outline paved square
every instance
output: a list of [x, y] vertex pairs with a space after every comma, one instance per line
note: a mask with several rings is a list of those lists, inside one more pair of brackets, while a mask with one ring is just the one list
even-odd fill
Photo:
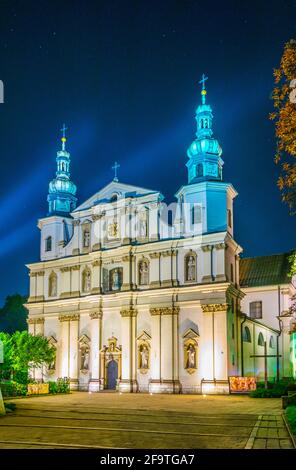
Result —
[[244, 396], [159, 395], [104, 393], [94, 393], [76, 392], [69, 395], [38, 397], [11, 400], [17, 404], [17, 410], [0, 419], [0, 448], [152, 448], [156, 449], [170, 448], [292, 448], [292, 443], [281, 417], [281, 399], [254, 399]]

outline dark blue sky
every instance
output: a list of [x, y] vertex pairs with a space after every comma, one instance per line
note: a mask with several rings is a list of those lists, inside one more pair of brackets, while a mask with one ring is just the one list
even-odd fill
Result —
[[235, 202], [235, 238], [244, 248], [244, 256], [271, 254], [295, 248], [295, 219], [289, 216], [287, 207], [282, 204], [276, 184], [279, 169], [273, 162], [275, 144], [273, 125], [267, 118], [272, 106], [270, 95], [273, 85], [272, 69], [279, 63], [284, 43], [295, 36], [296, 3], [292, 1], [220, 2], [190, 1], [131, 1], [51, 0], [25, 1], [2, 0], [0, 6], [0, 78], [5, 83], [5, 103], [0, 105], [0, 154], [1, 158], [0, 211], [0, 303], [7, 294], [28, 292], [28, 278], [25, 263], [39, 260], [39, 231], [36, 226], [37, 219], [46, 214], [48, 182], [54, 177], [56, 152], [59, 146], [59, 129], [64, 121], [69, 126], [68, 147], [72, 156], [72, 179], [77, 184], [80, 203], [110, 181], [113, 177], [110, 168], [116, 159], [121, 165], [119, 175], [120, 181], [161, 190], [169, 203], [178, 188], [187, 181], [186, 151], [195, 134], [194, 112], [200, 98], [198, 82], [203, 71], [208, 75], [208, 99], [214, 109], [214, 131], [223, 149], [224, 179], [231, 182], [240, 193]]

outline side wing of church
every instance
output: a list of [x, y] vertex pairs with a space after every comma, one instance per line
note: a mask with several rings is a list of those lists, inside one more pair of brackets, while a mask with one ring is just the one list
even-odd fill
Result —
[[295, 376], [295, 349], [291, 352], [295, 327], [294, 320], [289, 313], [291, 297], [296, 291], [289, 276], [254, 286], [249, 275], [253, 263], [239, 259], [242, 250], [233, 237], [233, 201], [237, 194], [232, 185], [223, 181], [222, 150], [212, 131], [213, 116], [211, 106], [206, 103], [206, 91], [203, 79], [202, 100], [196, 111], [197, 133], [188, 150], [188, 182], [176, 192], [176, 202], [166, 206], [161, 192], [121, 183], [116, 176], [113, 181], [77, 207], [76, 187], [70, 178], [70, 154], [66, 150], [65, 128], [63, 128], [62, 148], [57, 154], [57, 170], [55, 179], [50, 182], [48, 199], [49, 211], [38, 223], [41, 235], [40, 262], [28, 265], [30, 280], [30, 296], [26, 305], [29, 311], [29, 332], [46, 336], [56, 351], [56, 361], [47, 368], [34, 370], [35, 380], [51, 380], [68, 376], [72, 389], [96, 391], [111, 389], [125, 392], [176, 393], [229, 393], [229, 377], [242, 375], [263, 379], [265, 374], [264, 358], [250, 356], [268, 355], [268, 378]]

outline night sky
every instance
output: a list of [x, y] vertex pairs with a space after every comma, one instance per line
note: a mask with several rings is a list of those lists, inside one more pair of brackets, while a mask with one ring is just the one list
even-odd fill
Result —
[[214, 111], [214, 133], [223, 148], [224, 180], [232, 183], [239, 193], [235, 201], [234, 225], [236, 241], [244, 247], [244, 257], [277, 253], [295, 248], [295, 222], [282, 202], [276, 184], [279, 168], [273, 161], [275, 145], [273, 123], [267, 119], [272, 107], [270, 96], [273, 85], [272, 69], [279, 63], [284, 43], [295, 36], [296, 1], [220, 1], [110, 1], [0, 0], [0, 77], [5, 87], [5, 103], [0, 105], [0, 154], [1, 158], [0, 211], [0, 303], [8, 295], [16, 292], [28, 294], [28, 279], [25, 263], [37, 261], [39, 257], [39, 231], [36, 225], [37, 219], [46, 215], [48, 183], [54, 177], [56, 152], [60, 146], [60, 128], [64, 121], [69, 127], [67, 145], [72, 157], [71, 169], [72, 179], [78, 187], [79, 204], [109, 182], [114, 176], [110, 168], [116, 159], [120, 164], [119, 181], [160, 190], [170, 202], [178, 188], [187, 182], [186, 151], [194, 136], [196, 128], [194, 114], [200, 99], [199, 79], [204, 72], [207, 76], [208, 100]]

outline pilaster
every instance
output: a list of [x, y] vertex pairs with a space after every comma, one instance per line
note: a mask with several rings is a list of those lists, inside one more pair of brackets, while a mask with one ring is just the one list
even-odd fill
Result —
[[137, 310], [131, 307], [121, 310], [121, 320], [122, 342], [122, 374], [121, 379], [119, 383], [119, 392], [138, 392], [138, 385], [136, 377], [136, 328]]

